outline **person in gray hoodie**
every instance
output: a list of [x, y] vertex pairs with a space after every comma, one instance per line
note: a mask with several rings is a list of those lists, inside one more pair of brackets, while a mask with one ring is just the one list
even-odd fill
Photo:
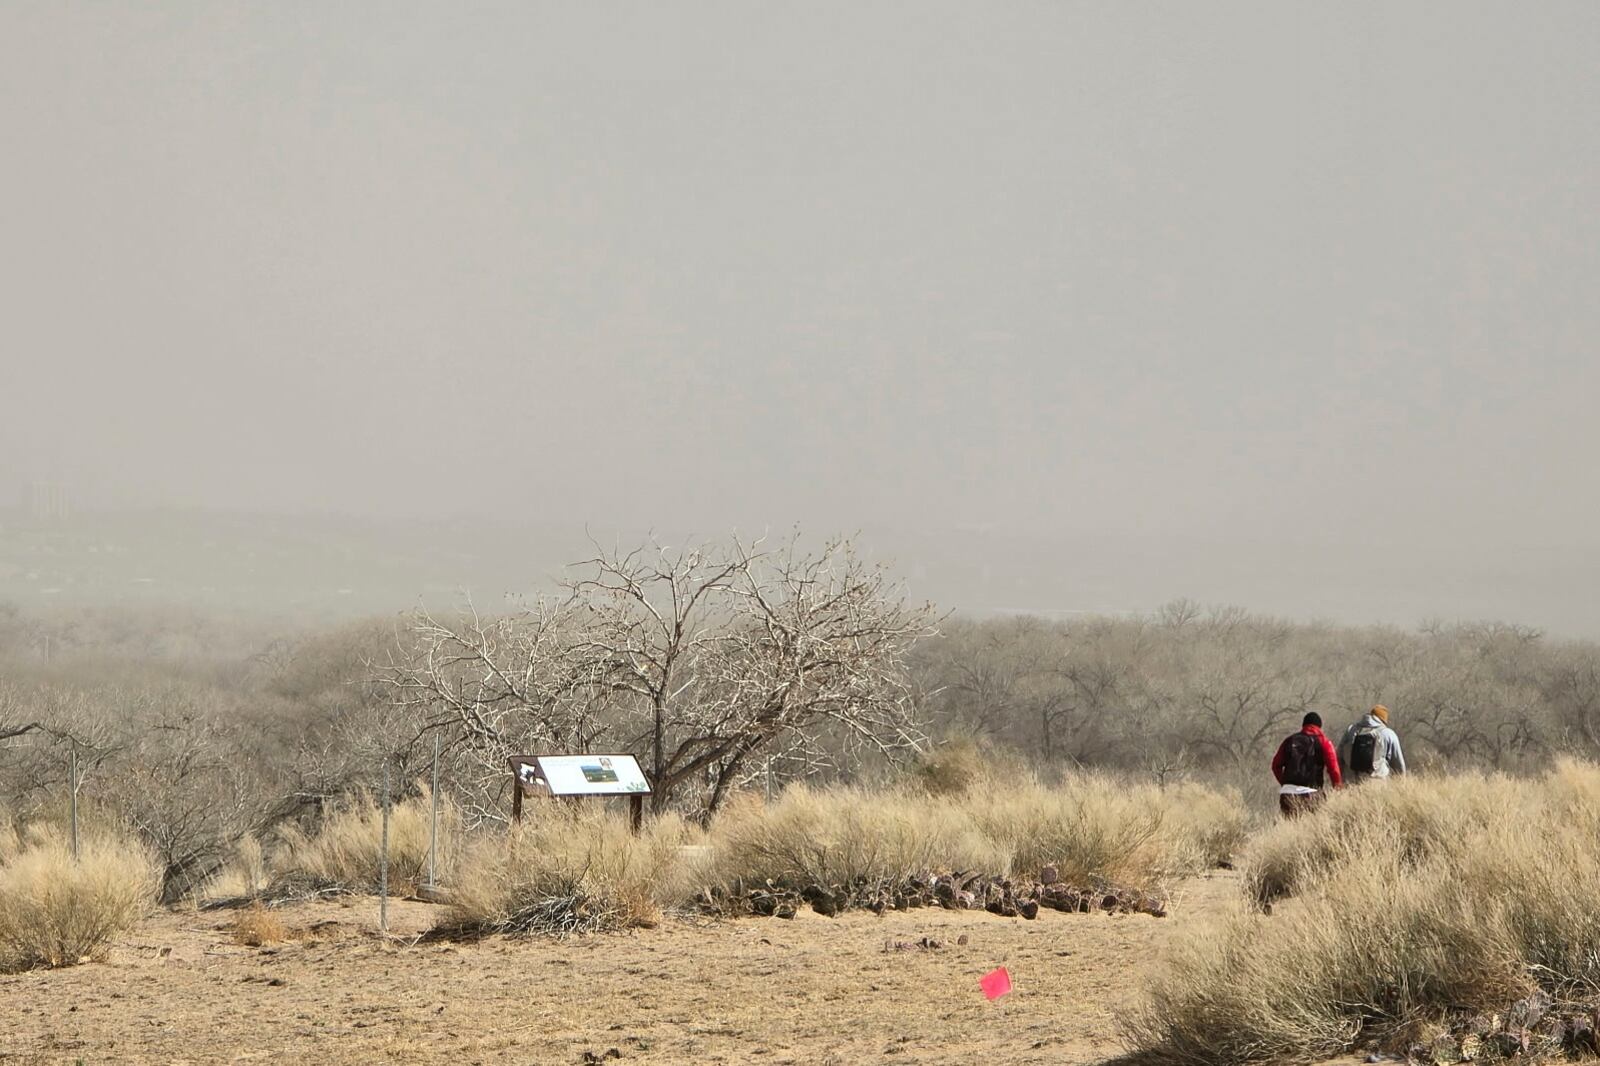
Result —
[[1345, 730], [1338, 745], [1338, 760], [1346, 781], [1353, 783], [1369, 780], [1381, 780], [1407, 772], [1398, 734], [1388, 725], [1389, 711], [1384, 705], [1375, 705], [1368, 714]]

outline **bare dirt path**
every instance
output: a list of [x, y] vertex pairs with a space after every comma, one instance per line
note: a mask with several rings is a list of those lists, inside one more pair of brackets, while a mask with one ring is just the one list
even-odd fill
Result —
[[[1099, 1063], [1121, 1052], [1115, 1017], [1136, 1000], [1140, 980], [1163, 940], [1236, 890], [1231, 875], [1221, 873], [1187, 883], [1170, 918], [1044, 913], [1035, 923], [943, 910], [751, 920], [698, 924], [669, 920], [657, 929], [559, 942], [490, 940], [463, 944], [384, 942], [373, 936], [377, 905], [367, 899], [290, 907], [283, 916], [293, 925], [318, 927], [308, 938], [254, 950], [231, 943], [228, 912], [162, 912], [117, 945], [107, 963], [0, 977], [0, 1063], [419, 1063], [656, 1064], [713, 1063]], [[394, 905], [391, 925], [400, 933], [420, 933], [438, 914], [425, 904]], [[990, 1004], [977, 989], [981, 974], [1007, 965], [1016, 986], [1012, 994]], [[886, 950], [886, 943], [938, 939], [944, 947]]]

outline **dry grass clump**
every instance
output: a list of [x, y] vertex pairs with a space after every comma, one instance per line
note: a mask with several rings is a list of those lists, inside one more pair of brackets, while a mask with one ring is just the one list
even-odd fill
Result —
[[[1132, 1041], [1154, 1059], [1173, 1062], [1240, 1063], [1332, 1055], [1366, 1043], [1404, 1052], [1406, 1035], [1469, 1013], [1499, 1014], [1539, 990], [1558, 1000], [1600, 996], [1600, 844], [1600, 768], [1566, 763], [1544, 779], [1523, 782], [1478, 776], [1368, 787], [1318, 816], [1283, 825], [1262, 842], [1276, 858], [1297, 842], [1309, 856], [1292, 880], [1297, 894], [1266, 915], [1251, 900], [1179, 942], [1149, 988], [1148, 1004], [1128, 1025]], [[1352, 809], [1366, 814], [1371, 826], [1352, 819]]]
[[235, 943], [245, 946], [257, 947], [278, 943], [288, 939], [290, 931], [280, 917], [257, 901], [248, 908], [240, 911], [235, 917], [229, 930]]
[[975, 870], [1003, 872], [1009, 869], [1010, 853], [982, 830], [958, 801], [907, 791], [872, 792], [855, 788], [815, 789], [796, 784], [769, 805], [756, 800], [732, 805], [713, 825], [712, 834], [721, 880], [829, 886], [902, 880], [928, 871]]
[[222, 869], [201, 887], [196, 895], [205, 900], [218, 901], [254, 899], [266, 892], [272, 880], [261, 843], [254, 835], [247, 834], [234, 844], [233, 853]]
[[0, 812], [0, 864], [7, 863], [22, 851], [22, 838], [20, 828], [8, 813]]
[[1260, 903], [1269, 903], [1294, 894], [1319, 877], [1338, 873], [1343, 859], [1369, 851], [1394, 854], [1406, 865], [1417, 865], [1440, 850], [1502, 818], [1508, 807], [1523, 804], [1527, 785], [1502, 775], [1466, 773], [1450, 777], [1425, 779], [1407, 776], [1382, 784], [1347, 788], [1331, 794], [1317, 818], [1280, 822], [1251, 841], [1240, 863], [1248, 893]]
[[983, 788], [1004, 788], [1009, 781], [1030, 779], [1025, 765], [1015, 756], [974, 740], [962, 739], [946, 743], [922, 754], [912, 765], [907, 776], [912, 785], [934, 796], [951, 796]]
[[1212, 869], [1233, 862], [1249, 841], [1252, 826], [1246, 800], [1237, 788], [1205, 786], [1195, 782], [1183, 782], [1161, 789], [1166, 811], [1164, 824], [1173, 840], [1196, 850], [1195, 863], [1198, 868]]
[[103, 956], [112, 938], [134, 924], [154, 906], [160, 883], [159, 871], [150, 854], [138, 843], [120, 836], [98, 833], [82, 838], [79, 858], [74, 860], [65, 837], [48, 830], [19, 835], [13, 827], [0, 870], [0, 973], [43, 967], [60, 967]]
[[1033, 876], [1045, 865], [1054, 865], [1069, 884], [1106, 880], [1148, 890], [1223, 861], [1244, 836], [1247, 819], [1241, 802], [1233, 795], [1214, 792], [1196, 785], [1164, 790], [1154, 785], [1132, 785], [1099, 775], [1078, 773], [1052, 788], [1025, 784], [995, 795], [965, 797], [973, 819], [1010, 853], [1012, 871]]
[[457, 866], [444, 925], [460, 931], [497, 932], [515, 935], [563, 935], [653, 926], [660, 918], [662, 908], [687, 899], [694, 892], [692, 861], [684, 859], [683, 848], [700, 841], [698, 833], [672, 814], [649, 820], [639, 835], [632, 834], [626, 818], [595, 807], [542, 804], [536, 815], [504, 836], [483, 836], [469, 843]]
[[[382, 813], [379, 803], [366, 793], [354, 795], [343, 808], [327, 818], [311, 838], [291, 827], [282, 832], [281, 845], [271, 862], [273, 890], [333, 890], [351, 892], [375, 892], [379, 889]], [[427, 880], [431, 810], [431, 796], [425, 789], [422, 794], [391, 806], [388, 855], [389, 888], [392, 894], [406, 894]], [[437, 877], [445, 882], [457, 860], [462, 835], [460, 810], [445, 797], [440, 798]]]
[[1234, 849], [1245, 833], [1245, 815], [1236, 798], [1194, 786], [1176, 789], [1126, 785], [1106, 777], [1083, 774], [1048, 788], [1025, 777], [1000, 787], [979, 776], [975, 787], [931, 794], [921, 788], [879, 791], [790, 787], [776, 802], [735, 804], [712, 825], [720, 880], [789, 885], [844, 886], [898, 882], [914, 876], [961, 871], [1035, 878], [1049, 864], [1069, 883], [1112, 882], [1152, 890], [1168, 879], [1210, 866]]

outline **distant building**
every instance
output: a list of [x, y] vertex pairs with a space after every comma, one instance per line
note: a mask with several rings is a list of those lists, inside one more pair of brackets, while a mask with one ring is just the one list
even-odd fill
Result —
[[27, 512], [31, 518], [41, 521], [64, 521], [70, 517], [70, 502], [66, 487], [58, 483], [33, 483], [28, 486], [27, 499]]

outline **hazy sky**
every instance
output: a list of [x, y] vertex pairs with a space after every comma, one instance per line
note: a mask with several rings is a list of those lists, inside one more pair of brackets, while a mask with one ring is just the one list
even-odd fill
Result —
[[1600, 552], [1600, 419], [1600, 3], [781, 3], [11, 3], [0, 6], [0, 292], [0, 500], [40, 476], [67, 483], [79, 501], [408, 516], [444, 512], [636, 525], [979, 526], [1105, 536], [1328, 540], [1420, 554], [1439, 542], [1486, 559], [1547, 545]]

